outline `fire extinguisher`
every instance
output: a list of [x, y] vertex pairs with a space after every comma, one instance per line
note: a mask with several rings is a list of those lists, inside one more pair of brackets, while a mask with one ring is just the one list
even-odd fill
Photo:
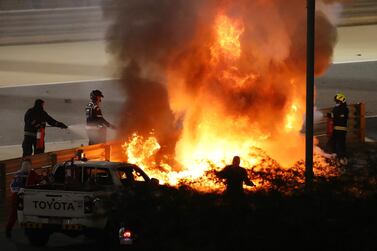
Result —
[[37, 137], [36, 148], [39, 149], [43, 149], [44, 147], [45, 130], [45, 128], [44, 127], [40, 127], [42, 128], [38, 129], [37, 133]]

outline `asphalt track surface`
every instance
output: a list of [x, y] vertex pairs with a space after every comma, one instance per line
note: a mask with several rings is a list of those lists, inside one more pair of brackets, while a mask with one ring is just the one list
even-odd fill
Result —
[[[63, 130], [56, 128], [48, 128], [46, 134], [46, 142], [57, 142], [74, 140], [86, 138], [84, 129], [85, 119], [84, 109], [89, 99], [89, 94], [91, 90], [96, 89], [102, 90], [105, 96], [102, 105], [104, 117], [111, 122], [117, 123], [122, 113], [123, 103], [126, 97], [120, 86], [119, 81], [115, 80], [104, 80], [100, 81], [77, 82], [49, 85], [39, 85], [5, 88], [0, 88], [0, 146], [18, 145], [22, 143], [23, 135], [23, 118], [26, 110], [32, 106], [35, 99], [40, 97], [46, 101], [45, 109], [52, 117], [69, 125], [74, 125], [75, 130]], [[363, 102], [366, 104], [367, 126], [367, 137], [377, 140], [377, 62], [364, 62], [362, 63], [352, 63], [332, 65], [325, 75], [316, 79], [317, 92], [316, 99], [316, 104], [318, 108], [329, 107], [333, 106], [333, 97], [336, 92], [341, 91], [348, 97], [348, 103], [354, 103]]]

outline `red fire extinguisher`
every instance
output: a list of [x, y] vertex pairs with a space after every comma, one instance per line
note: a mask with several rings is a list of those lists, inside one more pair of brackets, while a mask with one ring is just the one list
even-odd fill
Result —
[[37, 132], [37, 137], [36, 148], [39, 149], [43, 149], [44, 147], [45, 130], [45, 129], [43, 126], [42, 128], [40, 128]]

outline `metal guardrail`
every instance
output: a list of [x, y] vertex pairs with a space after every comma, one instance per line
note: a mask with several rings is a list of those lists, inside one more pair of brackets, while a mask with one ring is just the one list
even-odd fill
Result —
[[[43, 170], [52, 168], [56, 163], [61, 163], [70, 160], [75, 157], [78, 150], [83, 150], [87, 159], [94, 160], [123, 161], [125, 158], [122, 151], [121, 142], [112, 142], [107, 144], [100, 144], [88, 146], [74, 148], [34, 155], [31, 156], [32, 167], [37, 173], [43, 171]], [[0, 162], [0, 197], [2, 198], [6, 197], [10, 195], [10, 183], [15, 173], [20, 169], [22, 158], [16, 158], [14, 159], [5, 160]]]
[[[93, 160], [125, 161], [125, 156], [121, 145], [123, 142], [116, 141], [105, 144], [101, 144], [74, 148], [40, 154], [31, 156], [32, 166], [37, 171], [41, 171], [44, 169], [53, 167], [57, 163], [61, 163], [69, 160], [75, 157], [78, 150], [83, 150], [87, 158]], [[365, 136], [365, 106], [362, 102], [358, 104], [353, 104], [349, 105], [350, 114], [349, 123], [349, 131], [347, 141], [350, 142], [354, 142], [363, 143]], [[19, 170], [22, 158], [16, 158], [14, 159], [6, 160], [0, 162], [0, 198], [7, 197], [10, 193], [10, 183], [14, 173]], [[314, 128], [316, 137], [321, 137], [326, 136], [327, 120], [325, 114], [331, 110], [331, 108], [328, 108], [319, 110], [324, 114], [323, 120], [317, 121]]]

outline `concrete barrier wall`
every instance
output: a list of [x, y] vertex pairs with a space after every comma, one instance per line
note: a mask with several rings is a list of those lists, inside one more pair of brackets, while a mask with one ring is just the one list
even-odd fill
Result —
[[[103, 39], [111, 21], [103, 19], [102, 5], [110, 0], [0, 0], [0, 45], [39, 43], [54, 42], [64, 42], [88, 40]], [[377, 24], [377, 0], [357, 0], [346, 6], [341, 15], [339, 26], [343, 26], [373, 24]]]
[[105, 33], [109, 25], [108, 21], [103, 20], [102, 15], [102, 8], [99, 6], [92, 6], [88, 7], [77, 7], [49, 9], [6, 11], [0, 11], [0, 45], [26, 44], [35, 43], [58, 42], [65, 42], [87, 40], [93, 40], [104, 39]]

